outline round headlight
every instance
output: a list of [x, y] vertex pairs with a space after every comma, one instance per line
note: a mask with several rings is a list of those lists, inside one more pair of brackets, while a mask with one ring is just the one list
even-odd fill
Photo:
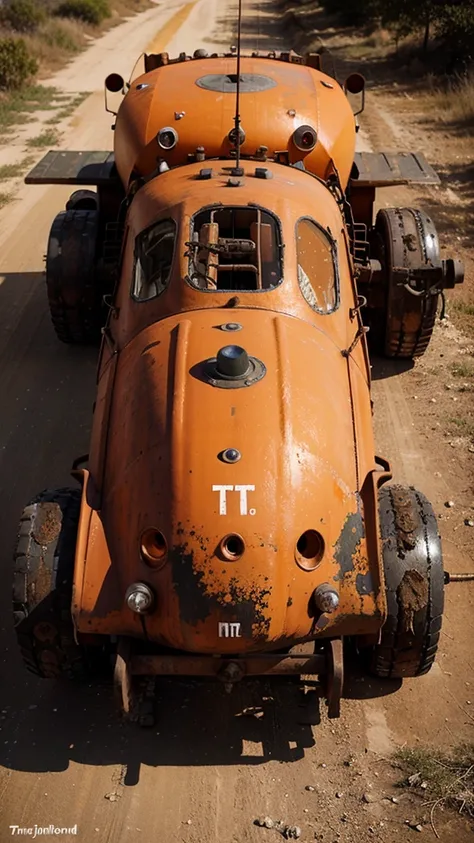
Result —
[[297, 128], [293, 134], [293, 142], [297, 149], [304, 152], [309, 152], [315, 148], [317, 141], [317, 134], [315, 129], [308, 125], [304, 125]]
[[174, 148], [177, 144], [179, 139], [176, 130], [172, 127], [165, 127], [158, 132], [157, 139], [158, 145], [165, 150], [170, 150]]
[[149, 586], [144, 583], [134, 583], [128, 588], [125, 596], [126, 604], [130, 610], [138, 614], [144, 614], [150, 611], [154, 604], [154, 595]]

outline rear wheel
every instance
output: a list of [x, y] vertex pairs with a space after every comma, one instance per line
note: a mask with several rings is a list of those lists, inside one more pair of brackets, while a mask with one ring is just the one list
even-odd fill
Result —
[[99, 211], [91, 209], [74, 209], [59, 213], [53, 222], [48, 243], [46, 262], [46, 279], [48, 299], [53, 326], [60, 341], [70, 344], [97, 344], [100, 340], [102, 327], [105, 322], [103, 299], [104, 293], [97, 270], [97, 258], [99, 235]]
[[76, 541], [81, 499], [81, 489], [64, 489], [41, 492], [24, 510], [20, 521], [19, 534], [14, 559], [13, 605], [15, 629], [24, 664], [30, 671], [43, 678], [57, 678], [78, 679], [86, 677], [88, 667], [84, 651], [75, 641], [71, 612], [72, 588]]
[[395, 276], [394, 267], [414, 270], [428, 266], [440, 266], [439, 245], [436, 229], [431, 219], [421, 211], [409, 208], [381, 209], [376, 216], [372, 253], [382, 264], [382, 280], [383, 290], [378, 308], [371, 313], [371, 330], [369, 337], [377, 347], [373, 349], [390, 357], [413, 358], [420, 356], [426, 351], [434, 328], [439, 298], [439, 290], [423, 292], [423, 282], [417, 282], [412, 292]]
[[379, 493], [379, 503], [381, 535], [388, 615], [381, 632], [381, 640], [372, 650], [371, 671], [379, 677], [396, 678], [419, 676], [429, 671], [435, 659], [441, 629], [444, 597], [444, 577], [441, 544], [433, 508], [425, 496], [411, 487], [389, 485], [382, 488]]

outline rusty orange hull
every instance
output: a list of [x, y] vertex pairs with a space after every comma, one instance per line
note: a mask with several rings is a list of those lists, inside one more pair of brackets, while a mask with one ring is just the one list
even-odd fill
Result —
[[[224, 653], [283, 648], [296, 640], [376, 631], [383, 621], [384, 607], [374, 514], [375, 459], [359, 452], [354, 430], [349, 364], [325, 332], [290, 316], [266, 311], [239, 310], [239, 338], [251, 355], [265, 363], [266, 375], [258, 384], [233, 390], [215, 389], [202, 379], [198, 363], [214, 356], [221, 339], [222, 311], [204, 310], [167, 318], [139, 333], [121, 352], [116, 368], [104, 470], [103, 505], [99, 513], [89, 508], [90, 484], [85, 483], [77, 556], [74, 613], [78, 632], [143, 635], [142, 622], [123, 605], [123, 597], [130, 582], [147, 581], [157, 595], [157, 608], [145, 621], [150, 640], [189, 652]], [[140, 535], [151, 526], [166, 536], [167, 552], [162, 562], [152, 570], [140, 555]], [[334, 584], [340, 596], [339, 612], [319, 617], [311, 607], [312, 593], [320, 583]], [[323, 558], [308, 571], [296, 545], [306, 530], [317, 530], [324, 542]], [[246, 549], [236, 561], [224, 557], [219, 547], [227, 533], [241, 536]], [[236, 465], [225, 464], [218, 457], [227, 448], [237, 449], [242, 457]]]
[[[120, 107], [115, 130], [115, 159], [124, 185], [128, 185], [132, 175], [146, 175], [155, 170], [159, 156], [172, 167], [187, 164], [187, 156], [200, 147], [204, 149], [206, 158], [230, 158], [233, 146], [228, 137], [234, 123], [235, 103], [235, 58], [211, 58], [169, 65], [152, 71], [134, 80]], [[348, 181], [355, 150], [355, 120], [347, 98], [335, 79], [310, 67], [268, 59], [243, 57], [240, 110], [245, 139], [241, 147], [242, 157], [254, 156], [261, 147], [266, 146], [271, 159], [277, 151], [288, 150], [290, 163], [304, 161], [306, 169], [324, 179], [337, 167], [344, 188]], [[305, 152], [297, 148], [292, 141], [294, 131], [303, 124], [313, 127], [319, 137], [315, 148]], [[172, 150], [161, 149], [157, 142], [158, 131], [169, 126], [177, 133], [178, 142]]]

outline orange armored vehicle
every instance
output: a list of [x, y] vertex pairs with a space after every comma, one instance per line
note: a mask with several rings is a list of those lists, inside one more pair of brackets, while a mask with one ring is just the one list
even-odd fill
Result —
[[374, 349], [395, 357], [415, 357], [427, 348], [442, 290], [462, 280], [462, 266], [440, 258], [435, 225], [422, 211], [399, 208], [373, 212], [376, 186], [438, 179], [420, 154], [355, 153], [357, 122], [348, 95], [362, 93], [363, 78], [353, 74], [343, 85], [321, 70], [319, 55], [210, 55], [200, 50], [193, 56], [146, 55], [144, 73], [129, 84], [112, 74], [105, 86], [118, 97], [114, 152], [49, 152], [26, 179], [30, 183], [75, 184], [78, 188], [53, 223], [47, 251], [46, 282], [53, 323], [59, 339], [69, 343], [101, 342], [90, 452], [72, 465], [78, 488], [42, 492], [24, 511], [15, 561], [14, 605], [16, 629], [27, 667], [45, 678], [86, 675], [100, 653], [111, 659], [124, 710], [133, 713], [141, 677], [172, 675], [215, 677], [229, 687], [246, 676], [289, 674], [319, 675], [330, 716], [338, 715], [343, 673], [343, 638], [354, 639], [376, 676], [405, 677], [427, 673], [435, 657], [442, 619], [444, 578], [439, 534], [430, 502], [414, 488], [385, 485], [391, 476], [388, 462], [374, 453], [367, 330]]

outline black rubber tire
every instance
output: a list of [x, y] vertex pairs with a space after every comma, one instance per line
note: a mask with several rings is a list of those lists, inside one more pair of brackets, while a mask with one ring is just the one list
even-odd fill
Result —
[[392, 267], [401, 267], [409, 269], [440, 264], [439, 243], [435, 227], [431, 219], [421, 211], [409, 208], [381, 209], [377, 214], [375, 225], [372, 252], [381, 262], [383, 271], [383, 298], [377, 309], [370, 313], [370, 331], [368, 337], [374, 351], [393, 358], [411, 359], [421, 356], [426, 350], [432, 335], [438, 307], [439, 293], [416, 297], [398, 284], [392, 273]]
[[14, 556], [13, 608], [16, 635], [24, 663], [31, 672], [43, 678], [84, 679], [88, 672], [85, 653], [75, 640], [71, 612], [72, 588], [76, 543], [81, 497], [81, 489], [64, 488], [40, 493], [24, 510], [20, 522], [18, 539]]
[[371, 660], [371, 672], [382, 678], [401, 678], [423, 675], [429, 671], [435, 659], [441, 629], [444, 600], [444, 576], [441, 543], [436, 520], [431, 504], [423, 494], [411, 487], [389, 485], [383, 487], [379, 493], [380, 525], [388, 612], [388, 616], [381, 632], [381, 640], [373, 649]]
[[103, 291], [97, 271], [99, 232], [99, 211], [90, 210], [69, 210], [59, 213], [54, 220], [49, 237], [46, 260], [46, 279], [48, 299], [52, 322], [57, 336], [62, 342], [70, 344], [99, 344], [101, 336], [101, 330], [105, 322], [105, 312], [103, 302]]

